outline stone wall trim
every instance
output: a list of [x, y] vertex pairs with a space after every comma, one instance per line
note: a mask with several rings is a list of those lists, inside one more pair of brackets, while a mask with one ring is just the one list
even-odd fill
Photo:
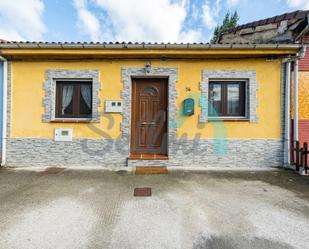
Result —
[[[126, 111], [122, 113], [123, 117], [123, 120], [121, 124], [121, 129], [123, 137], [130, 141], [131, 127], [131, 96], [132, 82], [132, 78], [136, 77], [145, 78], [153, 78], [164, 77], [168, 78], [168, 142], [168, 154], [171, 159], [172, 155], [173, 157], [171, 149], [176, 139], [176, 129], [175, 125], [177, 108], [176, 105], [177, 94], [176, 85], [178, 78], [178, 69], [176, 68], [163, 67], [157, 68], [149, 68], [147, 71], [145, 67], [137, 68], [133, 68], [123, 67], [122, 72], [123, 90], [121, 95]], [[129, 149], [129, 143], [128, 145], [128, 151]]]
[[72, 80], [77, 79], [75, 80], [81, 79], [83, 80], [88, 79], [92, 81], [92, 115], [91, 122], [100, 122], [99, 108], [100, 104], [99, 92], [101, 87], [101, 84], [99, 78], [99, 70], [66, 70], [62, 69], [52, 70], [50, 69], [45, 71], [45, 80], [43, 88], [45, 93], [43, 102], [44, 112], [42, 119], [43, 122], [49, 122], [55, 120], [55, 107], [56, 85], [56, 80]]
[[201, 110], [201, 114], [199, 120], [202, 124], [208, 121], [208, 104], [209, 80], [218, 80], [223, 79], [225, 80], [230, 79], [247, 80], [246, 95], [246, 115], [251, 123], [257, 123], [258, 119], [256, 110], [258, 105], [257, 94], [258, 87], [258, 83], [256, 79], [256, 70], [202, 70], [202, 80], [200, 83], [201, 99], [200, 103]]
[[[129, 162], [129, 166], [161, 166], [159, 165], [186, 167], [194, 166], [209, 167], [230, 167], [234, 168], [241, 167], [283, 167], [283, 141], [279, 139], [203, 139], [196, 140], [176, 139], [177, 148], [173, 148], [173, 156], [168, 160], [162, 162], [155, 160], [137, 160]], [[10, 141], [7, 152], [7, 165], [16, 167], [41, 166], [100, 166], [104, 167], [117, 166], [115, 167], [127, 166], [127, 161], [126, 150], [123, 146], [123, 141], [110, 139], [77, 139], [70, 142], [59, 142], [49, 139], [39, 139], [29, 138], [25, 139], [13, 138]]]

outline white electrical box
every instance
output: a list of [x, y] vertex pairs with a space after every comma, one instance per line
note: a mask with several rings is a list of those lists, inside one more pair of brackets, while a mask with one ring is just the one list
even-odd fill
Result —
[[105, 112], [110, 113], [121, 113], [122, 111], [122, 101], [118, 100], [109, 100], [105, 101]]
[[55, 128], [54, 140], [57, 141], [72, 141], [72, 128]]

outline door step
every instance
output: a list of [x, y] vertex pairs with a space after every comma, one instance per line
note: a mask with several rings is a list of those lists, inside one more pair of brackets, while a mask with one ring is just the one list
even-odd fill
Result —
[[133, 159], [137, 160], [168, 160], [168, 156], [160, 154], [147, 154], [143, 153], [145, 154], [130, 154], [128, 158], [129, 159], [135, 160]]
[[128, 158], [127, 162], [127, 166], [132, 167], [165, 167], [169, 166], [169, 160], [157, 160], [135, 159]]

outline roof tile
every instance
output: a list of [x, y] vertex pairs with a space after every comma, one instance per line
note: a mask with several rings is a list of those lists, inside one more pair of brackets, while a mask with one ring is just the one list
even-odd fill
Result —
[[286, 13], [268, 18], [252, 22], [240, 25], [234, 29], [231, 29], [226, 32], [227, 33], [233, 32], [234, 31], [248, 28], [252, 27], [253, 28], [258, 26], [272, 23], [276, 23], [280, 22], [284, 20], [297, 19], [303, 19], [307, 17], [309, 13], [309, 10], [297, 10], [299, 11], [289, 12], [291, 13]]

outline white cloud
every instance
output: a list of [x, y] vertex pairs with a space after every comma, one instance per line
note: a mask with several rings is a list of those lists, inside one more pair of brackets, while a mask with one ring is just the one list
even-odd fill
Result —
[[204, 3], [203, 10], [203, 21], [207, 27], [211, 29], [215, 27], [217, 25], [217, 21], [215, 19], [215, 15], [213, 15], [212, 11], [210, 6], [206, 3], [205, 5]]
[[204, 4], [202, 8], [203, 10], [203, 21], [206, 26], [210, 29], [213, 29], [218, 23], [218, 16], [221, 9], [221, 0], [216, 0], [215, 4], [211, 4], [211, 2], [207, 1]]
[[190, 42], [188, 43], [198, 42], [202, 40], [202, 35], [200, 30], [187, 30], [189, 31], [181, 32], [179, 35], [179, 39], [175, 42]]
[[307, 0], [287, 0], [288, 5], [295, 8], [304, 9], [309, 9], [309, 1]]
[[198, 6], [194, 4], [192, 4], [190, 11], [192, 13], [190, 13], [193, 20], [195, 20], [195, 21], [199, 19], [201, 15], [201, 11], [200, 6]]
[[184, 23], [187, 16], [187, 12], [188, 4], [187, 0], [157, 0], [153, 1], [137, 0], [90, 0], [88, 4], [94, 3], [104, 15], [100, 22], [95, 16], [87, 7], [85, 0], [73, 0], [78, 11], [79, 21], [84, 32], [88, 32], [88, 34], [92, 40], [103, 39], [107, 41], [111, 40], [141, 42], [141, 41], [160, 42], [187, 42], [200, 41], [202, 33], [198, 30], [184, 30]]
[[44, 9], [44, 5], [42, 0], [20, 0], [16, 1], [8, 0], [0, 0], [0, 39], [13, 40], [41, 40], [44, 32], [47, 30], [43, 22], [42, 17]]
[[228, 0], [226, 1], [228, 6], [231, 7], [233, 7], [239, 4], [241, 0]]
[[91, 41], [99, 41], [101, 38], [100, 24], [99, 20], [92, 12], [87, 9], [87, 1], [85, 0], [74, 0], [74, 7], [76, 8], [78, 16], [78, 26], [83, 33], [90, 36]]

